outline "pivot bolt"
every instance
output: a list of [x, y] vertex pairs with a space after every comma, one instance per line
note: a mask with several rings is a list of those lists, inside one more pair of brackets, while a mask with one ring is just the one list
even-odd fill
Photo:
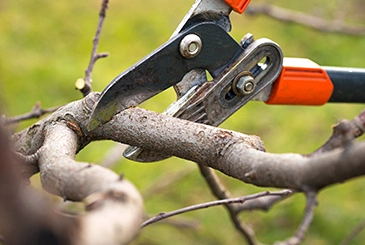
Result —
[[194, 34], [188, 34], [181, 40], [180, 45], [180, 52], [183, 57], [188, 58], [193, 58], [197, 56], [200, 52], [202, 47], [202, 42], [199, 36], [198, 36]]
[[250, 94], [254, 91], [256, 84], [254, 78], [250, 75], [246, 73], [247, 74], [242, 75], [238, 75], [235, 80], [232, 88], [234, 92], [235, 93], [240, 96], [242, 96]]

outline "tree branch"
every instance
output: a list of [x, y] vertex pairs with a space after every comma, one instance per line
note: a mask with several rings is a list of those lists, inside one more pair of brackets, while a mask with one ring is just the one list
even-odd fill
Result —
[[79, 226], [75, 236], [76, 244], [125, 244], [135, 238], [139, 231], [143, 215], [143, 203], [140, 195], [133, 185], [110, 170], [97, 165], [92, 165], [88, 163], [76, 162], [74, 159], [75, 155], [88, 141], [82, 130], [78, 125], [72, 114], [84, 115], [79, 119], [86, 120], [88, 115], [84, 113], [86, 102], [82, 100], [65, 106], [47, 118], [40, 121], [31, 127], [13, 136], [12, 139], [15, 151], [26, 156], [37, 152], [41, 180], [43, 188], [53, 194], [61, 196], [66, 200], [84, 201], [87, 206], [87, 212], [77, 218]]
[[[201, 175], [203, 176], [209, 187], [214, 196], [220, 200], [229, 199], [231, 198], [229, 191], [227, 190], [219, 180], [218, 176], [209, 168], [198, 164]], [[237, 231], [241, 233], [246, 240], [248, 244], [253, 245], [257, 243], [254, 236], [254, 232], [252, 228], [243, 223], [238, 216], [239, 212], [237, 212], [237, 208], [238, 208], [237, 204], [228, 203], [224, 205], [228, 212], [230, 216], [231, 220], [235, 227]], [[243, 205], [248, 202], [256, 199], [257, 198], [249, 200], [239, 204]], [[269, 196], [264, 196], [267, 197]]]
[[273, 196], [280, 195], [278, 196], [287, 195], [291, 193], [291, 192], [287, 190], [282, 191], [272, 192], [268, 191], [259, 193], [242, 197], [227, 199], [214, 201], [190, 206], [170, 212], [166, 213], [164, 212], [146, 221], [142, 224], [142, 227], [144, 227], [151, 224], [170, 217], [184, 213], [215, 206], [236, 203], [243, 203], [248, 200], [250, 200], [264, 196], [271, 195], [275, 195]]
[[329, 140], [322, 146], [317, 150], [309, 155], [312, 156], [326, 152], [336, 148], [346, 146], [352, 142], [356, 138], [362, 136], [365, 131], [365, 109], [351, 121], [345, 120], [340, 121], [338, 124], [333, 127], [333, 133]]
[[285, 196], [267, 196], [248, 201], [237, 207], [237, 212], [247, 211], [260, 210], [265, 211], [269, 211], [273, 205], [287, 198], [292, 196], [295, 192], [293, 190], [293, 193], [289, 195]]
[[94, 140], [109, 139], [173, 155], [200, 163], [218, 170], [229, 176], [257, 186], [269, 187], [286, 188], [302, 191], [310, 189], [318, 190], [326, 186], [365, 174], [365, 143], [354, 143], [344, 149], [338, 148], [312, 157], [308, 157], [297, 154], [277, 154], [265, 153], [261, 140], [256, 136], [250, 136], [205, 125], [194, 123], [165, 116], [137, 108], [133, 108], [124, 111], [117, 115], [108, 123], [91, 133]]
[[77, 134], [63, 122], [55, 123], [46, 128], [45, 135], [45, 140], [39, 154], [39, 161], [40, 175], [43, 188], [49, 192], [62, 197], [66, 200], [79, 201], [84, 200], [87, 206], [87, 214], [80, 216], [80, 229], [78, 238], [81, 240], [76, 244], [126, 244], [135, 238], [139, 231], [139, 227], [142, 221], [143, 207], [142, 199], [139, 193], [131, 183], [117, 175], [112, 171], [97, 165], [92, 165], [87, 163], [77, 162], [74, 159], [79, 142]]
[[281, 21], [295, 23], [315, 29], [324, 32], [336, 32], [345, 34], [350, 35], [365, 35], [365, 27], [358, 27], [345, 24], [341, 21], [328, 21], [324, 19], [306, 14], [302, 12], [281, 8], [276, 6], [265, 3], [266, 4], [254, 5], [249, 5], [244, 12], [253, 15], [264, 14], [273, 18]]
[[98, 59], [107, 57], [110, 55], [107, 53], [97, 53], [98, 51], [98, 47], [102, 28], [106, 14], [106, 12], [108, 5], [109, 0], [103, 0], [101, 5], [101, 9], [99, 13], [99, 19], [95, 36], [93, 39], [93, 45], [90, 59], [89, 64], [85, 71], [85, 76], [86, 77], [77, 79], [76, 83], [75, 84], [76, 89], [80, 90], [84, 97], [88, 95], [92, 90], [92, 75], [93, 69], [95, 64]]
[[49, 124], [62, 118], [70, 125], [77, 125], [74, 130], [78, 136], [79, 145], [77, 151], [81, 149], [94, 140], [112, 140], [174, 155], [186, 159], [194, 161], [221, 171], [227, 175], [258, 186], [268, 187], [287, 188], [302, 191], [309, 189], [318, 190], [326, 186], [365, 174], [365, 143], [354, 142], [345, 148], [337, 148], [312, 157], [308, 157], [297, 154], [277, 154], [265, 153], [262, 141], [256, 136], [250, 136], [206, 125], [186, 121], [137, 108], [128, 109], [116, 115], [111, 121], [91, 132], [87, 132], [87, 124], [90, 111], [98, 96], [92, 93], [83, 100], [71, 103], [54, 113], [48, 118], [40, 121], [31, 127], [13, 136], [15, 150], [25, 155], [32, 155], [41, 147], [44, 137], [43, 131]]
[[16, 123], [30, 119], [39, 118], [44, 115], [47, 114], [52, 113], [58, 109], [59, 109], [59, 107], [55, 107], [46, 109], [42, 109], [41, 106], [40, 102], [37, 102], [34, 106], [31, 111], [22, 115], [7, 118], [4, 116], [3, 115], [2, 121], [4, 121], [4, 124], [7, 125]]
[[[352, 142], [343, 147], [339, 147], [313, 156], [304, 156], [297, 154], [273, 154], [264, 152], [264, 147], [260, 138], [175, 118], [138, 108], [130, 108], [114, 116], [112, 120], [91, 132], [87, 131], [87, 123], [93, 106], [99, 95], [95, 93], [91, 93], [82, 100], [71, 103], [61, 108], [48, 117], [43, 119], [27, 129], [12, 136], [12, 143], [16, 152], [27, 157], [37, 153], [42, 183], [45, 189], [50, 192], [70, 200], [85, 200], [91, 213], [99, 217], [111, 217], [110, 230], [125, 224], [120, 224], [121, 220], [115, 220], [115, 209], [114, 204], [120, 208], [120, 213], [129, 218], [132, 213], [141, 215], [142, 206], [138, 192], [134, 190], [128, 182], [122, 180], [113, 172], [102, 167], [74, 161], [75, 154], [92, 141], [99, 140], [112, 140], [153, 150], [191, 160], [218, 170], [229, 176], [257, 186], [287, 188], [308, 193], [315, 192], [326, 186], [365, 174], [365, 142]], [[92, 234], [100, 229], [88, 227], [88, 222], [84, 222], [88, 234]], [[98, 217], [89, 223], [98, 224]], [[98, 211], [99, 206], [109, 211]], [[110, 234], [113, 239], [118, 235]], [[136, 234], [137, 229], [129, 234]], [[133, 219], [132, 224], [139, 223]], [[130, 229], [135, 226], [128, 224]]]
[[355, 228], [340, 244], [341, 245], [349, 245], [360, 232], [364, 230], [365, 226], [365, 219], [363, 219]]
[[302, 222], [295, 235], [292, 237], [283, 242], [275, 243], [275, 245], [296, 245], [300, 244], [303, 240], [308, 229], [313, 219], [314, 209], [317, 205], [317, 202], [316, 197], [317, 193], [312, 191], [310, 191], [306, 193], [307, 202], [305, 210], [305, 214]]

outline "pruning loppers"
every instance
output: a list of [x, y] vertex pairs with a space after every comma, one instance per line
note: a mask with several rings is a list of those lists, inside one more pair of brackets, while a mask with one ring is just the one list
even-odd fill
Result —
[[[127, 70], [120, 74], [104, 89], [94, 107], [89, 124], [89, 131], [107, 122], [116, 114], [130, 107], [136, 106], [173, 85], [178, 99], [166, 109], [164, 114], [200, 123], [217, 126], [250, 100], [261, 100], [268, 104], [307, 105], [321, 105], [328, 102], [365, 102], [365, 93], [362, 89], [365, 85], [365, 69], [326, 67], [322, 67], [310, 60], [297, 58], [284, 58], [279, 45], [269, 39], [263, 38], [255, 40], [252, 34], [246, 34], [238, 44], [228, 33], [231, 28], [229, 17], [232, 10], [242, 14], [251, 0], [197, 0], [191, 8], [168, 41]], [[169, 156], [136, 147], [129, 147], [124, 153], [125, 157], [133, 160], [147, 162], [160, 160]], [[206, 71], [211, 75], [212, 80], [208, 81]]]

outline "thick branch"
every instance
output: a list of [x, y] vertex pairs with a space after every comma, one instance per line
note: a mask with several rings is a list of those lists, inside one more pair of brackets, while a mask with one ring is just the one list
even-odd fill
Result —
[[[264, 152], [263, 144], [259, 137], [246, 135], [205, 125], [182, 120], [137, 108], [128, 109], [115, 116], [111, 121], [91, 132], [87, 132], [87, 124], [91, 109], [99, 95], [92, 93], [82, 100], [71, 103], [63, 107], [48, 117], [12, 137], [14, 150], [27, 160], [31, 156], [36, 155], [41, 173], [42, 184], [46, 190], [70, 200], [84, 200], [88, 205], [88, 212], [81, 219], [83, 240], [91, 239], [98, 241], [93, 235], [104, 231], [101, 226], [108, 227], [108, 236], [112, 239], [123, 239], [121, 232], [115, 232], [114, 228], [125, 226], [124, 221], [129, 221], [127, 228], [128, 233], [126, 239], [131, 239], [138, 230], [135, 225], [141, 220], [142, 202], [138, 193], [130, 183], [121, 179], [115, 173], [100, 166], [76, 162], [74, 158], [76, 153], [92, 141], [97, 140], [109, 139], [184, 158], [216, 169], [228, 175], [248, 183], [260, 186], [288, 188], [305, 192], [318, 190], [326, 186], [365, 174], [365, 143], [350, 142], [343, 148], [338, 148], [309, 157], [296, 154], [273, 154]], [[99, 218], [109, 217], [108, 224], [102, 223]], [[116, 217], [116, 209], [123, 218]], [[32, 156], [32, 165], [35, 160]]]
[[351, 178], [365, 174], [365, 143], [354, 143], [344, 149], [340, 148], [312, 157], [307, 157], [297, 154], [273, 154], [264, 152], [261, 140], [256, 136], [249, 136], [205, 125], [185, 121], [136, 108], [126, 110], [115, 116], [113, 120], [93, 132], [94, 139], [109, 139], [153, 150], [172, 154], [179, 157], [198, 162], [218, 170], [230, 176], [258, 186], [286, 188], [303, 191], [309, 189], [317, 190], [329, 185], [347, 180]]
[[46, 130], [44, 143], [39, 154], [39, 165], [42, 184], [45, 190], [69, 200], [80, 201], [84, 200], [88, 206], [86, 215], [80, 215], [80, 231], [77, 233], [80, 240], [76, 244], [125, 244], [133, 240], [138, 233], [140, 225], [142, 221], [143, 208], [142, 199], [139, 193], [131, 183], [124, 179], [122, 179], [112, 171], [97, 165], [91, 165], [87, 163], [77, 162], [74, 159], [78, 145], [78, 135], [64, 123], [60, 122], [50, 125]]
[[298, 154], [273, 154], [263, 152], [264, 148], [262, 142], [259, 137], [246, 135], [205, 125], [178, 119], [137, 108], [128, 109], [117, 115], [109, 122], [92, 132], [88, 132], [86, 128], [90, 111], [98, 95], [93, 93], [83, 100], [71, 103], [56, 112], [48, 118], [43, 120], [14, 136], [15, 150], [25, 155], [32, 155], [41, 147], [45, 128], [53, 121], [64, 120], [78, 134], [78, 143], [76, 152], [93, 140], [109, 139], [173, 155], [200, 163], [218, 170], [227, 175], [258, 186], [286, 188], [302, 191], [308, 189], [320, 189], [326, 186], [365, 174], [365, 143], [351, 143], [345, 149], [339, 148], [310, 157], [306, 157]]

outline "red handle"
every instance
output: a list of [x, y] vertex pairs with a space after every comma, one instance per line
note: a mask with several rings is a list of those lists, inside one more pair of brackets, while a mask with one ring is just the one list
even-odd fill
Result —
[[245, 9], [248, 5], [250, 2], [250, 0], [224, 0], [227, 4], [231, 6], [233, 10], [241, 14], [243, 13]]
[[284, 62], [282, 72], [273, 85], [269, 100], [264, 103], [271, 104], [302, 105], [321, 105], [326, 103], [330, 98], [334, 90], [334, 86], [326, 71], [318, 65], [309, 59], [293, 58], [284, 58]]

